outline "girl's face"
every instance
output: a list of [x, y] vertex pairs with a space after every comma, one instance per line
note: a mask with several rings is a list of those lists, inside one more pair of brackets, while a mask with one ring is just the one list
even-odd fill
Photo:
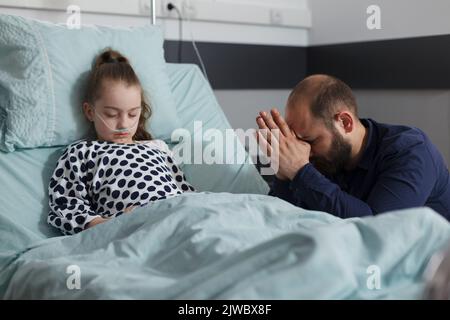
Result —
[[[132, 138], [136, 132], [141, 112], [141, 88], [137, 85], [133, 85], [129, 86], [125, 83], [121, 81], [104, 80], [101, 88], [100, 97], [95, 101], [93, 106], [88, 103], [84, 103], [83, 107], [86, 117], [94, 123], [98, 139], [118, 143], [133, 143]], [[128, 128], [128, 131], [114, 132], [115, 130]]]

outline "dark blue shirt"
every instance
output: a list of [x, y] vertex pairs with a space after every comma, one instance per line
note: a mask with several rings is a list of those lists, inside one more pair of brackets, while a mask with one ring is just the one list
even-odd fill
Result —
[[292, 181], [281, 181], [276, 178], [269, 194], [283, 199], [295, 205], [306, 209], [324, 211], [339, 217], [344, 218], [368, 216], [399, 209], [426, 206], [432, 208], [450, 221], [450, 178], [448, 169], [441, 154], [422, 131], [416, 128], [378, 123], [370, 119], [361, 119], [362, 124], [368, 129], [367, 142], [360, 161], [355, 169], [326, 177], [316, 170], [312, 164], [308, 164], [299, 171]]

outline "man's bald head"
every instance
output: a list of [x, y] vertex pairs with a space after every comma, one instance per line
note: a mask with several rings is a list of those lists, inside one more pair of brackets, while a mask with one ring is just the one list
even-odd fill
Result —
[[288, 99], [287, 106], [289, 108], [294, 108], [304, 104], [308, 105], [312, 115], [317, 118], [322, 119], [327, 127], [331, 129], [333, 125], [333, 118], [335, 114], [343, 110], [347, 110], [354, 114], [356, 118], [358, 117], [357, 110], [357, 104], [350, 87], [340, 80], [332, 76], [319, 74], [307, 77], [295, 86]]

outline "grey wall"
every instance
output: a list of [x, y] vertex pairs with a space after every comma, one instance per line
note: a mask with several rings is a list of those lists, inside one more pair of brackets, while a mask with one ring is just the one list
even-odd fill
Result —
[[[450, 0], [434, 0], [430, 1], [420, 0], [309, 0], [310, 7], [312, 12], [312, 28], [309, 33], [309, 45], [364, 41], [434, 35], [450, 33]], [[366, 12], [367, 6], [377, 4], [381, 10], [381, 30], [368, 30], [366, 23], [368, 15]]]
[[[450, 0], [436, 0], [430, 1], [418, 0], [309, 0], [312, 13], [312, 28], [309, 33], [309, 45], [330, 44], [434, 35], [443, 34], [450, 34]], [[355, 92], [359, 105], [361, 117], [370, 117], [381, 122], [414, 126], [418, 127], [425, 131], [437, 146], [450, 165], [450, 90], [356, 90]], [[234, 128], [248, 128], [255, 127], [254, 119], [258, 111], [275, 106], [283, 108], [290, 90], [283, 90], [261, 91], [215, 91], [217, 97]], [[366, 8], [373, 3], [381, 7], [381, 30], [368, 30], [366, 26]]]
[[360, 112], [360, 117], [369, 117], [380, 122], [408, 125], [418, 127], [424, 131], [438, 148], [446, 160], [448, 166], [450, 163], [450, 130], [449, 126], [450, 122], [450, 91], [438, 90], [408, 91], [381, 91], [359, 90], [355, 92]]
[[[414, 37], [445, 34], [450, 34], [450, 0], [435, 0], [431, 1], [419, 0], [310, 0], [313, 27], [309, 33], [309, 45], [346, 43], [353, 42]], [[403, 124], [419, 127], [427, 133], [450, 164], [450, 91], [440, 90], [359, 90], [355, 92], [358, 101], [362, 117], [371, 117], [382, 122]], [[366, 23], [367, 15], [366, 10], [368, 6], [376, 3], [381, 8], [381, 30], [368, 30]]]
[[215, 94], [218, 100], [229, 120], [233, 128], [237, 129], [239, 128], [244, 129], [255, 128], [257, 127], [255, 121], [259, 111], [268, 111], [272, 108], [277, 107], [280, 111], [284, 109], [285, 104], [290, 91], [291, 90], [215, 90]]

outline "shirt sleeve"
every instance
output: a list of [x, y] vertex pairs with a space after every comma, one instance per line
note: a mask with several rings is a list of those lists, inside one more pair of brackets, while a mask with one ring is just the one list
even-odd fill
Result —
[[394, 210], [424, 206], [434, 186], [436, 179], [436, 172], [433, 160], [424, 143], [403, 150], [383, 160], [383, 166], [366, 202], [359, 199], [341, 190], [339, 186], [329, 180], [314, 168], [312, 164], [308, 164], [300, 170], [290, 185], [295, 201], [301, 201], [307, 205], [308, 209], [328, 212], [342, 218], [361, 217]]
[[[50, 209], [47, 221], [51, 225], [59, 229], [63, 234], [68, 235], [74, 234], [83, 231], [88, 223], [97, 217], [101, 217], [92, 209], [91, 203], [86, 184], [88, 170], [76, 154], [79, 150], [73, 149], [69, 146], [58, 161], [50, 181], [48, 190], [49, 194], [49, 205]], [[74, 152], [69, 151], [70, 148]]]
[[161, 140], [158, 140], [158, 146], [161, 150], [167, 154], [166, 161], [167, 165], [171, 171], [171, 173], [175, 180], [176, 185], [184, 192], [188, 192], [195, 191], [195, 189], [187, 180], [185, 175], [176, 162], [173, 153], [169, 148], [165, 142]]
[[268, 195], [280, 198], [293, 204], [297, 204], [294, 202], [296, 202], [292, 195], [292, 192], [290, 188], [290, 181], [284, 181], [279, 179], [275, 177], [272, 184]]
[[335, 216], [342, 218], [360, 217], [374, 214], [372, 210], [367, 203], [345, 192], [336, 184], [332, 182], [320, 173], [312, 164], [308, 163], [297, 174], [290, 184], [295, 205], [303, 207], [307, 209], [327, 212]]

